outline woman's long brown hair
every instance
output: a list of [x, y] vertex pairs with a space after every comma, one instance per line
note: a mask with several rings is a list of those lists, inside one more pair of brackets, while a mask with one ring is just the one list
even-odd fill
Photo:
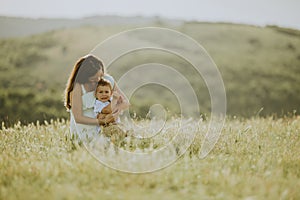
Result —
[[104, 67], [102, 61], [93, 55], [88, 55], [79, 59], [75, 64], [72, 70], [70, 75], [66, 86], [65, 93], [64, 105], [69, 111], [71, 108], [71, 102], [70, 93], [73, 91], [75, 83], [78, 83], [83, 84], [89, 82], [89, 78], [96, 74], [99, 70], [102, 70], [104, 74]]

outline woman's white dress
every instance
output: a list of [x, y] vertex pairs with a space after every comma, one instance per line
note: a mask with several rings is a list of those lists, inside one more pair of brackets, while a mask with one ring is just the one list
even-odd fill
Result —
[[[87, 139], [91, 138], [97, 134], [96, 127], [95, 125], [88, 125], [84, 124], [76, 123], [72, 110], [70, 110], [70, 130], [71, 138], [72, 138], [84, 141]], [[96, 118], [95, 114], [93, 109], [94, 109], [95, 98], [94, 91], [88, 92], [87, 93], [83, 85], [81, 85], [82, 91], [82, 107], [83, 115], [87, 117]]]
[[[76, 139], [80, 141], [84, 141], [92, 139], [92, 138], [98, 134], [99, 130], [96, 125], [88, 125], [84, 124], [76, 123], [74, 116], [72, 112], [72, 109], [70, 109], [70, 135], [72, 139]], [[94, 118], [96, 118], [96, 115], [94, 111], [95, 98], [94, 91], [88, 92], [87, 93], [83, 85], [81, 85], [82, 93], [82, 107], [83, 115], [87, 117]], [[106, 74], [102, 77], [106, 79], [111, 82], [112, 88], [114, 85], [114, 81], [113, 77], [107, 74]]]

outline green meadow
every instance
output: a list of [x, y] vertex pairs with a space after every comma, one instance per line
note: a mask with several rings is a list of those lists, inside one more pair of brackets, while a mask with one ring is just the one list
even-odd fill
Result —
[[[233, 24], [186, 22], [175, 26], [163, 24], [156, 22], [147, 26], [158, 26], [172, 29], [183, 33], [197, 41], [204, 48], [215, 63], [222, 76], [227, 96], [227, 115], [234, 116], [250, 117], [258, 114], [262, 116], [275, 115], [279, 117], [299, 112], [300, 92], [300, 31], [292, 30], [273, 26], [261, 27]], [[88, 53], [100, 43], [109, 37], [120, 32], [140, 27], [131, 25], [87, 26], [59, 29], [39, 34], [14, 38], [6, 38], [0, 39], [0, 80], [2, 86], [0, 90], [0, 104], [1, 108], [0, 119], [8, 125], [20, 121], [24, 123], [47, 120], [58, 118], [67, 118], [68, 114], [63, 107], [63, 93], [68, 75], [78, 58]], [[173, 55], [169, 55], [163, 52], [148, 51], [144, 50], [131, 53], [121, 57], [110, 66], [118, 66], [118, 70], [111, 74], [117, 79], [124, 73], [136, 66], [147, 63], [156, 62], [170, 66], [185, 76], [192, 86], [197, 95], [202, 115], [209, 115], [211, 107], [210, 98], [207, 87], [201, 76], [197, 75], [189, 63]], [[178, 113], [178, 103], [175, 98], [167, 89], [153, 86], [142, 88], [147, 92], [142, 93], [138, 90], [131, 98], [131, 113], [135, 113], [139, 116], [144, 117], [151, 104], [160, 103], [168, 109], [171, 114]], [[168, 45], [164, 39], [160, 37], [161, 43]], [[155, 97], [158, 92], [160, 96], [158, 103]], [[184, 43], [181, 48], [188, 48]]]

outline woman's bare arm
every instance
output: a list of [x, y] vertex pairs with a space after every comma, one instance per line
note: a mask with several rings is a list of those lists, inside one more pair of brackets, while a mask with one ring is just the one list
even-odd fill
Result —
[[82, 93], [80, 84], [76, 83], [73, 90], [71, 94], [71, 106], [72, 112], [74, 116], [76, 123], [91, 125], [98, 125], [99, 123], [98, 119], [94, 118], [87, 117], [83, 115], [82, 108]]
[[114, 91], [113, 91], [116, 95], [118, 99], [117, 98], [117, 102], [115, 106], [114, 104], [113, 113], [118, 113], [128, 108], [129, 108], [130, 104], [127, 98], [119, 88], [117, 84], [115, 83]]

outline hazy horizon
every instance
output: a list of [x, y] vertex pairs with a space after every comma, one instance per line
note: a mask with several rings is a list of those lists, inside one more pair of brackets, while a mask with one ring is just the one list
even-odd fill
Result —
[[191, 20], [211, 22], [223, 22], [247, 24], [260, 26], [271, 25], [275, 25], [290, 28], [300, 29], [300, 1], [294, 0], [266, 0], [262, 2], [257, 0], [244, 2], [237, 0], [212, 0], [208, 1], [202, 0], [192, 0], [178, 1], [166, 0], [162, 1], [156, 0], [149, 1], [127, 0], [121, 1], [113, 0], [109, 1], [101, 0], [72, 1], [68, 0], [61, 1], [57, 0], [44, 0], [46, 1], [30, 0], [21, 1], [15, 0], [0, 0], [0, 16], [34, 18], [62, 18], [73, 19], [84, 18], [94, 16], [102, 16], [111, 15], [125, 17], [141, 16], [148, 17], [153, 17], [157, 16], [163, 18], [183, 20]]

